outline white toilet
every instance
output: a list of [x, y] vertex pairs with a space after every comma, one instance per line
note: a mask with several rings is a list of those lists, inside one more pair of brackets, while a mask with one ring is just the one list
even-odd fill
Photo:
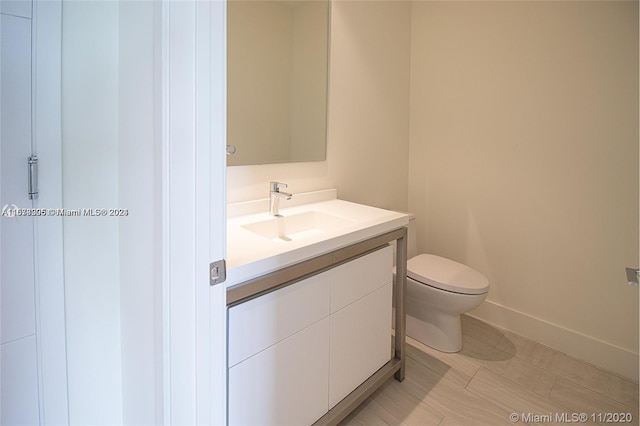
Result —
[[407, 274], [406, 325], [406, 334], [411, 337], [431, 347], [444, 352], [459, 352], [462, 348], [462, 339], [460, 315], [474, 309], [484, 301], [489, 289], [489, 282], [484, 275], [465, 265], [439, 256], [428, 254], [417, 255], [416, 244], [415, 218], [413, 216], [409, 222]]

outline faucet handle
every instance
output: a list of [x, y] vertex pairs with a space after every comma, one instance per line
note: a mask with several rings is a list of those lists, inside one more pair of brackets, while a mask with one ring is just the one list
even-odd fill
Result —
[[276, 182], [272, 182], [274, 181], [270, 182], [271, 191], [274, 192], [279, 192], [279, 189], [282, 188], [287, 188], [288, 185], [286, 183]]

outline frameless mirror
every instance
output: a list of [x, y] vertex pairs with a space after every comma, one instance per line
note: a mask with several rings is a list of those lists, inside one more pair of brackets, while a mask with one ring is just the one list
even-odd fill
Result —
[[235, 153], [227, 156], [227, 165], [245, 165], [325, 160], [326, 147], [329, 16], [330, 0], [230, 0], [227, 5], [227, 143]]

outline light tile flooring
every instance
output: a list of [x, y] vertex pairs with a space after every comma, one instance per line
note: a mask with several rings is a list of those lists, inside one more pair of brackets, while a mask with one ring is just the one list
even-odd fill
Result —
[[[509, 332], [498, 329], [468, 316], [463, 316], [463, 350], [456, 354], [441, 353], [407, 337], [406, 379], [402, 382], [391, 380], [367, 400], [341, 424], [346, 425], [478, 425], [527, 424], [610, 423], [622, 423], [617, 414], [608, 418], [606, 413], [629, 413], [633, 416], [630, 424], [638, 425], [638, 384], [593, 366], [535, 342]], [[578, 416], [586, 412], [586, 422]], [[510, 416], [517, 416], [513, 422]]]

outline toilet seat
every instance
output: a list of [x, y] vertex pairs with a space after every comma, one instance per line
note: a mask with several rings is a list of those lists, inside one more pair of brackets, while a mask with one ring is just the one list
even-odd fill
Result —
[[426, 285], [447, 291], [463, 294], [483, 294], [488, 292], [489, 286], [488, 279], [482, 274], [467, 266], [451, 260], [439, 256], [428, 254], [421, 254], [412, 258], [407, 261], [407, 275], [414, 280]]

